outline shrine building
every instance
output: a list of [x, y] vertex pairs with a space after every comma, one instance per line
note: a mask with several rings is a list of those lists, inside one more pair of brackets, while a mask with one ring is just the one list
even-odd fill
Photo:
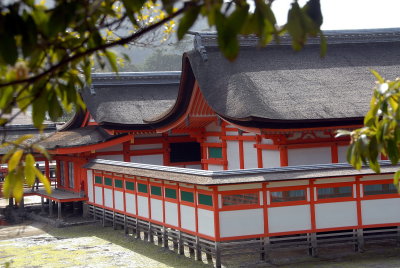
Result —
[[359, 251], [363, 250], [365, 241], [384, 235], [399, 239], [400, 213], [400, 199], [393, 181], [393, 173], [400, 167], [391, 165], [382, 157], [382, 172], [378, 175], [365, 166], [359, 172], [346, 163], [346, 151], [349, 144], [349, 137], [334, 138], [338, 129], [352, 130], [363, 126], [363, 117], [368, 110], [375, 79], [370, 70], [375, 69], [385, 78], [394, 79], [400, 74], [400, 29], [375, 30], [326, 32], [328, 52], [325, 58], [320, 58], [318, 40], [311, 39], [301, 52], [294, 52], [287, 37], [283, 37], [280, 43], [261, 48], [257, 46], [258, 39], [242, 36], [240, 53], [236, 61], [230, 62], [218, 51], [215, 33], [197, 33], [194, 37], [194, 50], [182, 54], [182, 72], [119, 73], [121, 74], [93, 73], [93, 83], [81, 91], [88, 110], [78, 113], [57, 132], [42, 143], [52, 154], [57, 164], [57, 189], [50, 195], [40, 191], [40, 196], [55, 201], [61, 210], [62, 202], [83, 201], [93, 218], [139, 235], [143, 231], [150, 242], [157, 238], [164, 247], [172, 240], [182, 255], [184, 246], [195, 252], [198, 260], [203, 252], [215, 258], [215, 266], [220, 267], [224, 254], [258, 252], [264, 260], [273, 247], [302, 246], [315, 256], [319, 247], [331, 243], [352, 243]]

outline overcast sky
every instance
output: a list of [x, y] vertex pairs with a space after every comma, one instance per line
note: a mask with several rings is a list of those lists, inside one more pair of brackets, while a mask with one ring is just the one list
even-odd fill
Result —
[[[350, 29], [388, 28], [400, 27], [400, 0], [321, 0], [321, 5], [324, 21], [322, 29], [327, 30]], [[275, 0], [273, 6], [279, 25], [281, 25], [287, 21], [287, 12], [293, 0]], [[305, 1], [299, 0], [300, 5], [304, 5]]]

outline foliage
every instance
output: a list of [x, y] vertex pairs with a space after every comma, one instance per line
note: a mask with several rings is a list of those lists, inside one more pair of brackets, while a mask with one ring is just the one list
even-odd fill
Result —
[[[384, 155], [390, 160], [392, 164], [397, 164], [399, 160], [400, 128], [400, 110], [399, 106], [400, 92], [400, 79], [394, 81], [386, 80], [377, 72], [372, 69], [372, 73], [376, 76], [377, 81], [370, 104], [370, 108], [364, 119], [364, 127], [353, 131], [339, 131], [337, 136], [348, 135], [351, 137], [351, 143], [347, 152], [347, 161], [357, 169], [361, 169], [363, 164], [368, 166], [378, 174], [380, 171], [380, 165], [378, 161], [380, 154]], [[394, 180], [394, 184], [398, 187], [400, 175], [400, 170], [395, 173]]]
[[[114, 47], [127, 45], [136, 41], [155, 30], [162, 28], [161, 40], [174, 31], [174, 19], [179, 18], [177, 33], [178, 39], [182, 39], [199, 17], [206, 18], [209, 25], [217, 29], [219, 46], [226, 57], [232, 60], [237, 56], [239, 47], [238, 34], [255, 34], [260, 37], [260, 45], [265, 45], [273, 39], [279, 41], [279, 36], [287, 31], [292, 37], [292, 45], [295, 50], [301, 49], [305, 43], [308, 36], [321, 36], [321, 53], [325, 54], [326, 46], [321, 30], [322, 18], [319, 0], [310, 0], [301, 8], [296, 0], [288, 11], [288, 23], [279, 28], [271, 8], [272, 0], [255, 0], [251, 1], [241, 0], [230, 1], [218, 0], [191, 0], [187, 1], [167, 0], [156, 1], [148, 0], [55, 0], [46, 5], [34, 0], [11, 0], [0, 2], [0, 125], [6, 125], [14, 117], [9, 115], [13, 107], [18, 107], [23, 113], [31, 106], [34, 125], [40, 129], [47, 114], [53, 121], [63, 115], [63, 110], [70, 111], [74, 107], [85, 108], [77, 89], [91, 83], [91, 71], [95, 61], [103, 67], [106, 60], [113, 71], [118, 72], [118, 61], [122, 61], [110, 49]], [[21, 195], [23, 181], [29, 184], [32, 177], [27, 178], [27, 172], [31, 172], [27, 164], [22, 164], [29, 156], [28, 152], [38, 150], [20, 141], [16, 141], [9, 162], [13, 168], [6, 180], [5, 194], [12, 194], [18, 199]]]
[[141, 67], [142, 71], [165, 71], [180, 70], [182, 62], [182, 57], [181, 55], [173, 54], [166, 54], [161, 51], [162, 50], [157, 49], [154, 53], [147, 58]]

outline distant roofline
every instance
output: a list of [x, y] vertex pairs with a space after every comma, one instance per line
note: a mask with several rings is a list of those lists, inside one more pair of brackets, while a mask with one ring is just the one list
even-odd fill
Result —
[[[367, 43], [396, 42], [400, 42], [400, 28], [383, 28], [379, 29], [369, 29], [335, 30], [327, 30], [323, 32], [327, 41], [328, 45], [337, 44]], [[198, 51], [202, 56], [203, 60], [207, 61], [207, 56], [206, 47], [214, 48], [213, 47], [217, 48], [218, 44], [216, 32], [188, 32], [194, 36], [194, 49]], [[259, 38], [254, 35], [243, 35], [239, 37], [239, 43], [241, 47], [259, 47]], [[280, 36], [279, 43], [273, 41], [267, 45], [268, 47], [275, 46], [281, 46], [283, 47], [291, 45], [291, 36], [287, 35]], [[320, 45], [320, 37], [308, 37], [307, 40], [306, 46], [311, 45]]]
[[142, 85], [179, 85], [181, 73], [181, 71], [161, 71], [159, 72], [122, 72], [117, 74], [115, 73], [92, 73], [92, 86], [96, 87], [107, 86], [119, 86]]

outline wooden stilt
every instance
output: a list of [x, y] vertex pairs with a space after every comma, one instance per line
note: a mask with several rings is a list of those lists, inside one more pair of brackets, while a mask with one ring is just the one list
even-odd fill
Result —
[[162, 247], [167, 248], [168, 248], [168, 237], [165, 226], [163, 226], [162, 231]]
[[221, 268], [221, 259], [220, 246], [219, 242], [215, 242], [215, 268]]
[[202, 256], [200, 244], [200, 240], [198, 236], [196, 236], [195, 249], [196, 247], [195, 252], [195, 260], [200, 261], [202, 261]]
[[106, 226], [105, 215], [105, 210], [103, 207], [102, 216], [102, 226], [105, 227]]
[[184, 247], [182, 238], [181, 231], [178, 231], [178, 254], [183, 255], [184, 255]]
[[364, 242], [363, 229], [357, 229], [357, 240], [358, 248], [358, 252], [364, 252]]
[[115, 211], [113, 211], [113, 224], [112, 222], [113, 226], [113, 229], [116, 230], [117, 228], [116, 229], [115, 215]]
[[153, 223], [149, 222], [148, 227], [148, 242], [154, 243], [154, 237], [152, 233], [152, 224]]
[[53, 215], [53, 201], [51, 200], [49, 200], [49, 216], [52, 217]]
[[58, 219], [61, 220], [62, 218], [62, 203], [60, 202], [58, 202]]
[[129, 232], [127, 224], [127, 217], [128, 216], [124, 215], [124, 233], [125, 235], [129, 235]]
[[41, 213], [44, 213], [44, 197], [41, 197]]

